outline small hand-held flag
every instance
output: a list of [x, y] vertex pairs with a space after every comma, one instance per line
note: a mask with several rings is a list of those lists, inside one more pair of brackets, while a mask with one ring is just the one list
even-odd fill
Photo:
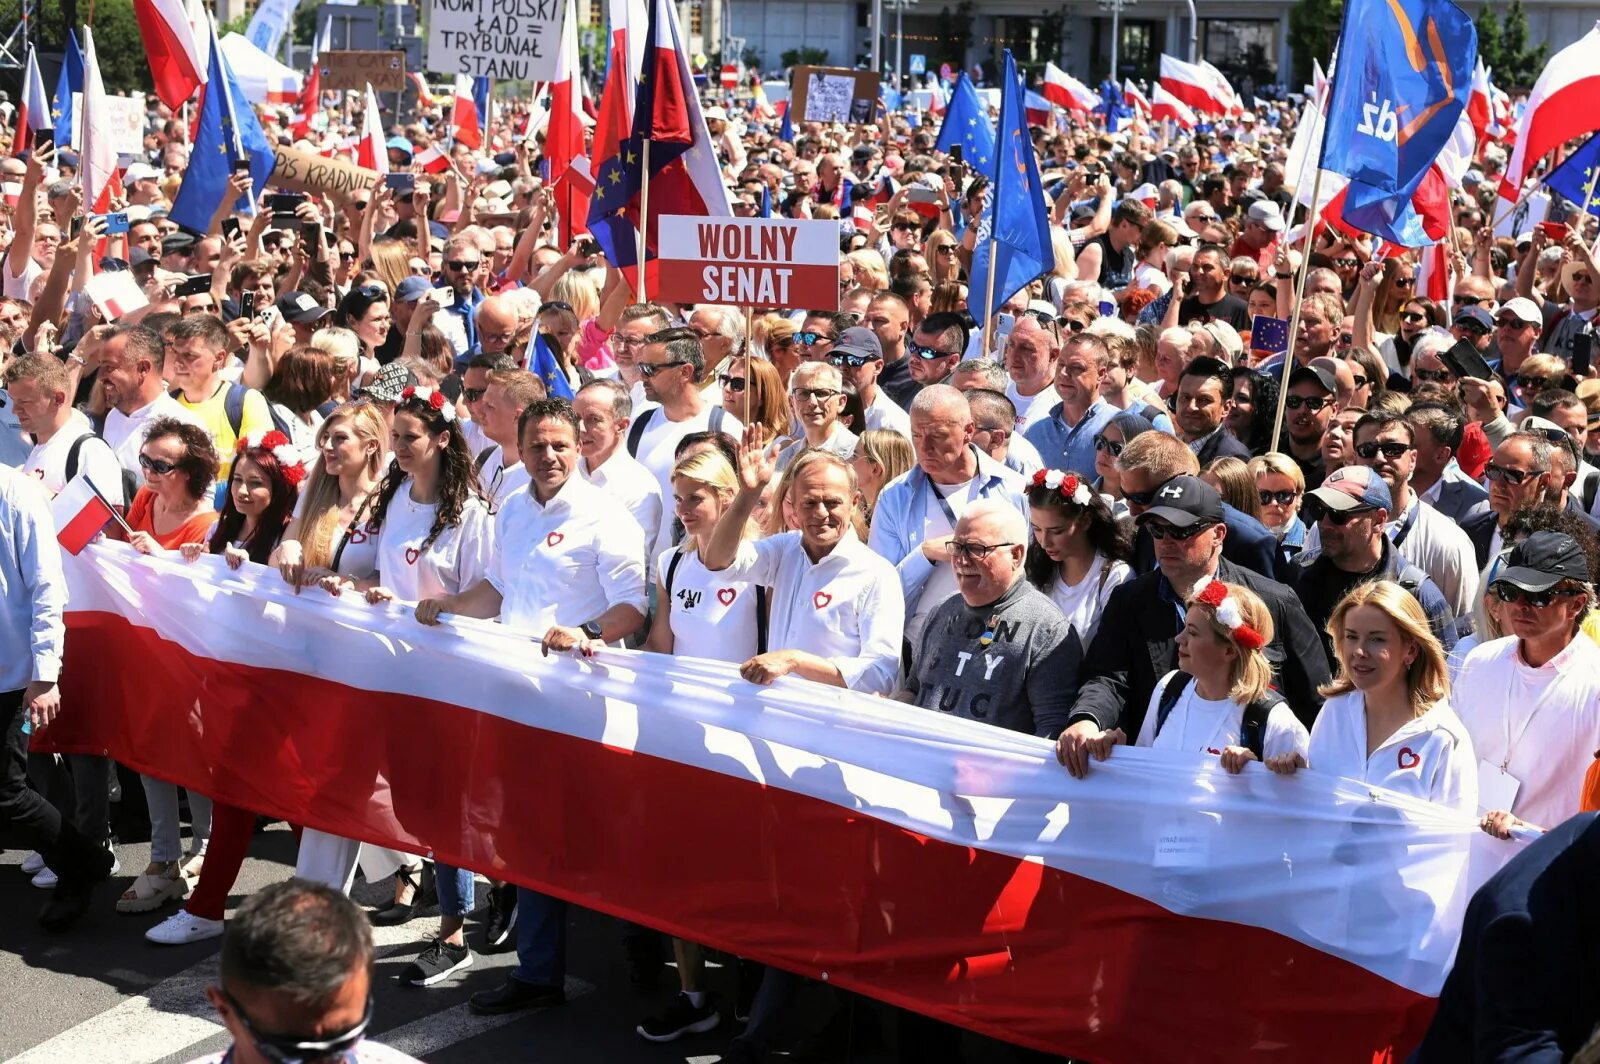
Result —
[[209, 72], [202, 94], [193, 150], [170, 214], [173, 221], [195, 232], [204, 233], [228, 183], [236, 161], [248, 159], [253, 190], [265, 188], [277, 161], [252, 109], [244, 99], [227, 59], [215, 38], [215, 26], [208, 27]]
[[131, 536], [133, 532], [84, 472], [71, 480], [51, 503], [52, 516], [55, 520], [58, 543], [70, 554], [77, 555], [99, 534], [107, 523], [114, 520]]
[[1289, 324], [1287, 320], [1265, 315], [1255, 315], [1252, 319], [1250, 334], [1250, 345], [1252, 352], [1271, 354], [1286, 354], [1288, 350]]
[[1588, 213], [1600, 215], [1600, 133], [1596, 133], [1581, 147], [1572, 154], [1546, 177], [1544, 185]]

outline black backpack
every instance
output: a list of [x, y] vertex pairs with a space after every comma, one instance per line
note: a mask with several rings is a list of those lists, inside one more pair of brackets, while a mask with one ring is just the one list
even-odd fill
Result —
[[[242, 384], [236, 382], [230, 383], [224, 399], [224, 413], [236, 439], [241, 435], [244, 405], [249, 392], [253, 390]], [[287, 423], [282, 421], [275, 412], [271, 412], [274, 426], [286, 435], [290, 435], [287, 429]], [[179, 398], [182, 389], [174, 389], [169, 393], [173, 399]]]
[[[65, 483], [69, 483], [77, 476], [81, 448], [86, 441], [101, 438], [96, 432], [89, 432], [80, 436], [71, 444], [67, 454], [65, 470]], [[120, 460], [113, 454], [121, 474], [122, 504], [124, 508], [130, 506], [139, 486], [139, 479], [129, 470], [122, 466]]]
[[[637, 458], [637, 453], [645, 430], [659, 407], [650, 407], [643, 415], [632, 422], [625, 445], [630, 456]], [[719, 405], [712, 407], [709, 419], [708, 430], [713, 433], [720, 432], [725, 416], [725, 410]]]
[[[1240, 729], [1240, 744], [1249, 749], [1258, 759], [1265, 760], [1263, 751], [1266, 725], [1272, 709], [1285, 701], [1269, 688], [1266, 696], [1251, 703], [1245, 707]], [[1191, 675], [1179, 670], [1168, 682], [1162, 693], [1158, 706], [1155, 730], [1155, 735], [1159, 734], [1168, 717], [1192, 679]]]
[[[757, 612], [757, 654], [766, 653], [768, 648], [768, 629], [769, 625], [767, 599], [767, 588], [761, 584], [755, 587]], [[674, 551], [668, 565], [665, 584], [667, 602], [664, 608], [670, 610], [670, 605], [676, 571], [684, 555], [681, 547]]]

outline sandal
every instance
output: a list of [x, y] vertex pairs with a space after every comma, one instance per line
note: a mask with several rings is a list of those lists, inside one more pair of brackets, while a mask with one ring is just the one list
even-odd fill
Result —
[[403, 868], [395, 872], [396, 880], [413, 888], [411, 901], [404, 903], [390, 901], [371, 914], [370, 921], [374, 926], [392, 926], [407, 923], [420, 911], [437, 902], [437, 893], [432, 863], [425, 861], [415, 868]]
[[164, 906], [170, 902], [187, 900], [191, 889], [190, 884], [182, 875], [178, 862], [174, 861], [162, 866], [162, 871], [154, 873], [147, 872], [137, 877], [116, 903], [116, 910], [120, 913], [128, 914], [149, 912]]

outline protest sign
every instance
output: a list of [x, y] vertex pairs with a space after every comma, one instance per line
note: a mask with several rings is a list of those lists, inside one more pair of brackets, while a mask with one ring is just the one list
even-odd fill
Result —
[[879, 76], [872, 71], [838, 68], [799, 66], [795, 68], [791, 80], [795, 120], [831, 123], [862, 124], [874, 121], [880, 81]]
[[330, 51], [321, 54], [318, 61], [320, 68], [320, 87], [323, 91], [344, 90], [363, 90], [369, 82], [374, 90], [388, 92], [402, 91], [407, 83], [403, 51]]
[[830, 220], [796, 221], [777, 219], [710, 218], [698, 216], [664, 216], [659, 219], [660, 298], [674, 302], [808, 309], [837, 306], [839, 289], [838, 222]]
[[377, 173], [342, 160], [327, 158], [314, 153], [275, 145], [273, 149], [276, 162], [271, 181], [273, 185], [285, 190], [328, 195], [337, 201], [346, 200], [357, 191], [373, 186], [378, 180]]
[[429, 28], [426, 68], [442, 75], [485, 76], [502, 80], [551, 80], [555, 77], [562, 16], [565, 5], [558, 0], [434, 0]]
[[[110, 95], [105, 96], [113, 149], [120, 155], [143, 156], [145, 150], [143, 141], [146, 116], [146, 102], [143, 93], [129, 97]], [[82, 123], [84, 112], [81, 93], [73, 94], [73, 144], [82, 145]]]

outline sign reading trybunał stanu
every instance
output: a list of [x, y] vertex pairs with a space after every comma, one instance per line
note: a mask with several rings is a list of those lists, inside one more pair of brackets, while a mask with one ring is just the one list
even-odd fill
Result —
[[566, 7], [564, 0], [432, 0], [426, 66], [429, 71], [444, 75], [485, 76], [501, 80], [550, 80], [555, 76], [562, 14]]

